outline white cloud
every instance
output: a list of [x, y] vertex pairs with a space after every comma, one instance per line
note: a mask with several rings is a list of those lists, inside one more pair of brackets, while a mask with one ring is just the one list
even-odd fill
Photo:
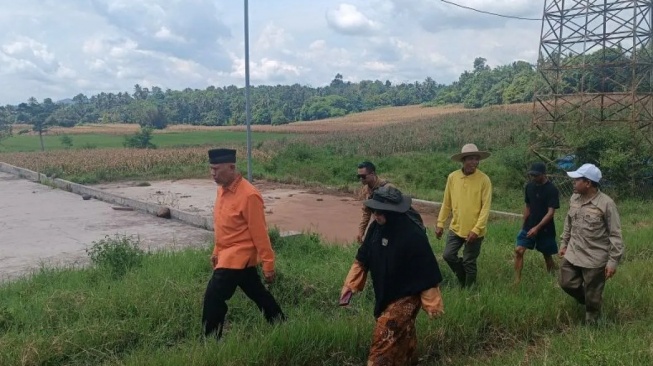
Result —
[[278, 49], [284, 47], [293, 38], [282, 28], [277, 26], [273, 23], [268, 23], [262, 31], [256, 43], [256, 47], [260, 49], [266, 50], [271, 49]]
[[[0, 104], [23, 102], [32, 95], [41, 100], [47, 96], [57, 100], [84, 93], [131, 91], [136, 83], [177, 89], [244, 84], [243, 35], [242, 2], [206, 0], [96, 0], [56, 2], [52, 0], [24, 0], [16, 3], [7, 2], [0, 13], [0, 85]], [[274, 2], [250, 2], [250, 49], [252, 82], [258, 84], [297, 83], [316, 86], [328, 84], [338, 72], [351, 81], [366, 79], [390, 80], [394, 83], [422, 80], [429, 76], [442, 84], [457, 80], [460, 73], [471, 68], [475, 57], [485, 57], [491, 67], [521, 59], [535, 63], [538, 52], [540, 22], [510, 20], [476, 13], [433, 0], [314, 0], [305, 2], [279, 0]], [[499, 13], [532, 17], [541, 16], [541, 4], [531, 0], [456, 0], [461, 4]]]
[[[250, 60], [250, 76], [251, 80], [256, 82], [267, 81], [271, 81], [278, 82], [286, 80], [290, 77], [296, 77], [300, 75], [302, 71], [301, 67], [278, 60], [263, 58], [258, 62]], [[232, 54], [233, 64], [230, 76], [244, 80], [245, 76], [245, 62], [244, 58], [239, 58]]]
[[185, 40], [183, 37], [173, 34], [171, 30], [165, 26], [161, 26], [161, 28], [154, 34], [155, 38], [176, 42], [185, 42]]
[[386, 63], [377, 61], [374, 61], [370, 62], [365, 62], [363, 66], [366, 69], [371, 71], [380, 72], [389, 72], [395, 69], [395, 66], [391, 64]]
[[361, 12], [354, 5], [342, 3], [335, 9], [327, 11], [326, 16], [328, 25], [337, 32], [348, 35], [359, 35], [368, 34], [374, 31], [378, 27], [376, 22], [371, 20]]

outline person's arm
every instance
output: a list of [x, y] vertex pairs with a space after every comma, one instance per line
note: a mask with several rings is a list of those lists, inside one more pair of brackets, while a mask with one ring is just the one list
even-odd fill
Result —
[[275, 266], [275, 256], [271, 244], [265, 219], [263, 198], [256, 194], [250, 194], [247, 199], [243, 215], [247, 223], [252, 241], [257, 250], [258, 255], [261, 260], [264, 273], [269, 272], [274, 272]]
[[528, 219], [530, 215], [530, 201], [528, 195], [528, 184], [524, 189], [524, 197], [525, 206], [523, 212], [523, 219], [522, 228], [524, 228]]
[[362, 216], [361, 220], [359, 224], [359, 233], [358, 240], [361, 244], [370, 221], [372, 212], [370, 209], [363, 205], [362, 210]]
[[606, 224], [609, 234], [610, 247], [609, 252], [609, 257], [607, 267], [608, 268], [613, 270], [612, 274], [614, 274], [624, 252], [624, 247], [621, 229], [620, 218], [615, 203], [611, 201], [606, 207], [605, 218]]
[[547, 213], [537, 225], [529, 231], [530, 236], [536, 235], [542, 227], [543, 227], [553, 220], [555, 214], [555, 210], [560, 207], [559, 202], [559, 194], [558, 189], [551, 185], [547, 193]]
[[537, 234], [541, 228], [553, 219], [555, 213], [555, 209], [551, 207], [549, 207], [547, 212], [540, 222], [537, 225], [530, 229], [527, 236], [530, 237], [537, 235]]
[[475, 226], [471, 231], [477, 235], [486, 230], [487, 224], [489, 217], [491, 203], [492, 197], [492, 187], [490, 179], [486, 177], [486, 180], [483, 184], [481, 192], [482, 196], [481, 207], [480, 213]]
[[218, 259], [218, 217], [217, 219], [218, 211], [218, 201], [220, 197], [220, 193], [219, 188], [214, 205], [213, 215], [214, 237], [214, 246], [211, 257], [211, 263], [213, 268], [217, 267]]
[[560, 250], [559, 252], [560, 256], [564, 256], [571, 236], [571, 219], [569, 213], [567, 213], [565, 217], [564, 224], [564, 228], [560, 238], [561, 239], [560, 246]]
[[446, 184], [443, 199], [442, 205], [439, 212], [436, 225], [436, 228], [443, 229], [446, 221], [450, 214], [452, 209], [451, 190], [451, 175], [448, 176]]

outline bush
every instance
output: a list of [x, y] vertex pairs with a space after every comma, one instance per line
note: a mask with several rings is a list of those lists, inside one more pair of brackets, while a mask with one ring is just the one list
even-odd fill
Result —
[[92, 247], [85, 250], [87, 254], [95, 265], [110, 272], [112, 276], [119, 278], [125, 275], [130, 269], [140, 267], [142, 263], [145, 252], [139, 248], [139, 240], [123, 235], [116, 235], [113, 237], [107, 236], [103, 239], [92, 243]]
[[61, 136], [59, 140], [60, 140], [61, 144], [66, 148], [71, 148], [73, 145], [73, 141], [72, 137], [66, 134], [65, 134]]
[[128, 148], [138, 148], [143, 149], [147, 148], [151, 149], [155, 149], [157, 147], [151, 141], [153, 137], [152, 134], [153, 128], [143, 126], [139, 132], [131, 136], [126, 136], [123, 145]]

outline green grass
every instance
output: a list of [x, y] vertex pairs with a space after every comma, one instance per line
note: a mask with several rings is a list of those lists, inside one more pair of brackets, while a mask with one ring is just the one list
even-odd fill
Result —
[[[161, 133], [153, 136], [152, 142], [160, 148], [171, 147], [214, 145], [221, 143], [241, 142], [246, 143], [246, 133], [238, 131], [189, 131], [187, 132]], [[75, 134], [70, 136], [73, 141], [72, 149], [79, 149], [91, 147], [98, 148], [122, 148], [126, 135], [100, 134]], [[3, 140], [0, 144], [0, 152], [21, 152], [40, 151], [41, 147], [38, 136], [32, 135], [19, 135]], [[60, 140], [61, 136], [48, 135], [44, 137], [44, 144], [47, 151], [65, 149]], [[258, 132], [252, 135], [257, 142], [291, 136], [286, 133], [270, 133]]]
[[[344, 278], [353, 260], [356, 248], [322, 245], [315, 235], [274, 240], [279, 278], [270, 288], [290, 320], [279, 326], [267, 325], [252, 303], [239, 290], [229, 303], [228, 325], [223, 341], [202, 340], [200, 323], [202, 296], [211, 272], [208, 261], [209, 249], [161, 252], [146, 255], [140, 267], [134, 267], [119, 279], [101, 268], [43, 270], [32, 277], [0, 286], [0, 365], [20, 365], [356, 365], [365, 364], [373, 327], [373, 295], [370, 282], [362, 294], [355, 295], [350, 308], [338, 308], [337, 300]], [[650, 365], [653, 361], [653, 309], [653, 293], [650, 239], [653, 235], [653, 222], [645, 204], [628, 201], [620, 204], [627, 254], [615, 277], [606, 284], [603, 323], [595, 328], [582, 325], [583, 309], [558, 288], [555, 276], [546, 274], [541, 256], [532, 251], [526, 255], [522, 285], [513, 287], [513, 245], [519, 221], [492, 221], [479, 260], [479, 288], [472, 290], [461, 290], [454, 286], [454, 276], [441, 258], [444, 241], [431, 240], [444, 276], [443, 291], [445, 314], [438, 320], [429, 320], [422, 311], [418, 318], [418, 351], [423, 365], [511, 365], [515, 364], [534, 365]], [[557, 218], [560, 225], [562, 213]]]

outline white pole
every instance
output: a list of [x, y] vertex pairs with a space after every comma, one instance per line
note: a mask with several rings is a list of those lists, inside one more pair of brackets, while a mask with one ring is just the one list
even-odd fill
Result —
[[249, 61], [249, 32], [248, 9], [248, 0], [244, 0], [244, 21], [245, 43], [245, 97], [246, 115], [247, 137], [247, 177], [248, 181], [252, 182], [252, 169], [251, 146], [251, 118], [250, 95], [249, 86], [250, 88]]

